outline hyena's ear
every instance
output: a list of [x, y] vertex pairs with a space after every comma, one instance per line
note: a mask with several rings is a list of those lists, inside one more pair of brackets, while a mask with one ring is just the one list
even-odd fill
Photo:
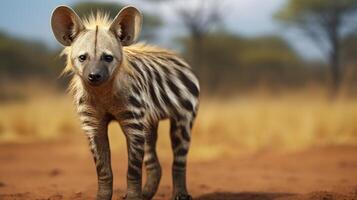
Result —
[[133, 43], [138, 39], [141, 30], [142, 22], [142, 15], [140, 11], [136, 8], [132, 6], [127, 6], [122, 9], [117, 15], [114, 19], [110, 27], [110, 29], [116, 36], [121, 42], [122, 45], [125, 46], [131, 45]]
[[75, 38], [83, 29], [84, 31], [84, 27], [80, 19], [76, 13], [70, 8], [65, 6], [59, 6], [53, 11], [51, 19], [51, 24], [52, 30], [56, 38], [62, 45], [66, 46], [70, 46]]

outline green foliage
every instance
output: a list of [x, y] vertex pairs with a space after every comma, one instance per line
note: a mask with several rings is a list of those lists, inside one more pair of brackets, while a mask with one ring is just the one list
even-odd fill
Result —
[[[77, 12], [80, 17], [84, 17], [96, 12], [99, 11], [108, 13], [111, 18], [114, 18], [118, 13], [124, 6], [124, 5], [118, 3], [106, 2], [83, 2], [73, 5], [73, 9]], [[154, 40], [157, 29], [161, 27], [163, 23], [161, 19], [158, 15], [155, 15], [147, 13], [143, 13], [143, 23], [142, 32], [140, 38], [146, 40]]]
[[[198, 73], [201, 80], [211, 87], [218, 87], [223, 84], [230, 83], [234, 85], [238, 83], [241, 85], [255, 85], [260, 83], [261, 81], [276, 82], [287, 80], [287, 81], [296, 82], [303, 76], [302, 72], [305, 70], [302, 66], [301, 60], [285, 40], [277, 36], [265, 36], [253, 38], [244, 38], [228, 33], [221, 32], [211, 34], [204, 38], [201, 44], [202, 67], [193, 66]], [[197, 55], [195, 51], [193, 39], [184, 39], [185, 49], [185, 55], [188, 60], [192, 61], [193, 57]]]
[[321, 20], [325, 17], [330, 16], [332, 12], [339, 12], [345, 15], [351, 14], [351, 13], [356, 11], [357, 7], [357, 0], [289, 0], [285, 6], [278, 12], [276, 13], [275, 18], [282, 21], [290, 23], [300, 23], [315, 22], [310, 18], [317, 18], [314, 20]]
[[342, 42], [345, 36], [350, 34], [355, 31], [356, 25], [354, 21], [357, 16], [357, 0], [289, 0], [285, 6], [280, 11], [276, 13], [275, 18], [286, 23], [297, 27], [305, 33], [320, 49], [325, 55], [328, 61], [331, 73], [330, 75], [331, 91], [333, 96], [337, 93], [344, 75], [344, 70], [341, 66], [341, 49], [343, 50]]
[[344, 48], [342, 52], [342, 56], [344, 61], [344, 63], [350, 64], [357, 65], [357, 58], [356, 54], [357, 50], [357, 34], [351, 34], [345, 38], [343, 42]]
[[[242, 47], [242, 43], [243, 39], [227, 33], [217, 33], [211, 34], [206, 36], [201, 42], [201, 47], [200, 49], [202, 57], [202, 65], [205, 67], [213, 67], [219, 65], [234, 66], [238, 63], [238, 59], [235, 55]], [[185, 38], [183, 41], [185, 46], [185, 56], [191, 63], [197, 54], [195, 47], [195, 43], [194, 39], [189, 38]], [[193, 66], [196, 67], [201, 67], [199, 66]]]
[[[245, 38], [227, 33], [215, 33], [207, 36], [203, 41], [202, 48], [202, 52], [204, 56], [203, 65], [210, 68], [218, 66], [236, 67], [240, 66], [246, 68], [253, 67], [270, 68], [274, 68], [295, 65], [299, 63], [300, 59], [288, 44], [288, 43], [278, 36], [265, 36], [254, 38]], [[185, 42], [186, 55], [189, 59], [196, 54], [193, 52], [192, 41], [188, 39]]]
[[57, 71], [53, 67], [58, 65], [53, 54], [46, 47], [40, 43], [36, 42], [30, 42], [22, 39], [12, 38], [3, 33], [0, 33], [0, 74], [5, 77], [6, 76], [24, 76], [37, 74], [37, 75], [54, 73], [52, 72]]
[[290, 68], [296, 66], [300, 60], [292, 49], [288, 44], [288, 43], [281, 38], [276, 36], [264, 36], [261, 37], [250, 39], [246, 41], [245, 48], [243, 52], [241, 52], [241, 59], [243, 66], [250, 66], [263, 68], [274, 69], [281, 69], [286, 67]]

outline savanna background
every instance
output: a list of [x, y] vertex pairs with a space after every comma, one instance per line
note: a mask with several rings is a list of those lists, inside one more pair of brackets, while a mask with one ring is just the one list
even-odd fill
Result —
[[[61, 48], [54, 39], [49, 24], [52, 9], [61, 4], [70, 5], [82, 17], [98, 9], [109, 12], [112, 17], [125, 5], [132, 4], [143, 11], [144, 19], [141, 41], [173, 49], [182, 54], [189, 62], [200, 79], [202, 92], [200, 110], [194, 127], [188, 167], [188, 186], [195, 199], [261, 200], [286, 199], [357, 199], [357, 0], [220, 0], [146, 0], [96, 1], [66, 0], [36, 1], [15, 0], [3, 2], [0, 8], [0, 199], [93, 199], [96, 191], [96, 174], [86, 139], [80, 128], [70, 96], [66, 92], [69, 76], [59, 77], [65, 61], [59, 55]], [[125, 140], [118, 125], [112, 122], [109, 132], [111, 141], [115, 193], [113, 199], [119, 199], [125, 194], [126, 154]], [[161, 187], [154, 199], [169, 199], [171, 192], [170, 164], [172, 159], [168, 133], [168, 121], [160, 125], [158, 151], [164, 170]]]

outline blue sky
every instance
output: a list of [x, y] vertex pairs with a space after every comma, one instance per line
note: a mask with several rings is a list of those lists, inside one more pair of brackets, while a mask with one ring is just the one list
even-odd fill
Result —
[[61, 0], [13, 0], [11, 1], [7, 1], [0, 6], [0, 30], [17, 37], [23, 37], [31, 39], [38, 40], [42, 41], [50, 45], [54, 46], [55, 42], [52, 35], [50, 27], [50, 18], [52, 9], [61, 4], [72, 4], [77, 1]]
[[[277, 34], [287, 38], [296, 50], [307, 59], [313, 59], [322, 57], [318, 49], [311, 45], [309, 41], [295, 34], [288, 33], [283, 27], [272, 19], [272, 15], [287, 1], [285, 0], [219, 0], [222, 4], [224, 19], [224, 23], [227, 29], [235, 33], [250, 37], [266, 34]], [[49, 23], [52, 10], [57, 6], [62, 4], [67, 5], [72, 5], [82, 0], [13, 0], [4, 2], [0, 9], [0, 30], [17, 37], [23, 37], [44, 42], [51, 47], [57, 47], [57, 44], [52, 34]], [[163, 2], [154, 5], [146, 2], [145, 0], [122, 0], [116, 2], [121, 2], [125, 4], [132, 4], [148, 12], [159, 13], [164, 17], [165, 25], [160, 32], [161, 43], [168, 46], [173, 36], [179, 34], [184, 34], [185, 32], [180, 23], [171, 4]], [[185, 6], [194, 6], [197, 0], [177, 0], [178, 3]]]

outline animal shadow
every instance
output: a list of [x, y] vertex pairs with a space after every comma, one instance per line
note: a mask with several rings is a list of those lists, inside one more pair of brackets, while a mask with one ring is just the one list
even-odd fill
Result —
[[205, 194], [201, 196], [195, 198], [195, 200], [275, 200], [279, 198], [286, 197], [294, 195], [295, 194], [287, 193], [273, 193], [253, 192], [242, 192], [238, 193], [226, 192], [215, 192], [213, 193]]

